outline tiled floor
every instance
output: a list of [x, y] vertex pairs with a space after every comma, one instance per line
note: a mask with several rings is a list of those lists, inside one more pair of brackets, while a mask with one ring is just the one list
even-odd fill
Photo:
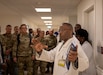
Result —
[[[44, 74], [47, 75], [54, 75], [50, 73], [46, 73], [48, 74]], [[26, 70], [24, 75], [28, 75], [27, 74]], [[43, 75], [39, 73], [38, 73], [38, 75]]]
[[[38, 69], [38, 75], [43, 75], [39, 73], [41, 72], [40, 71]], [[44, 74], [47, 75], [52, 75], [54, 74], [48, 73]], [[24, 71], [24, 75], [27, 75], [27, 71]]]
[[[45, 75], [53, 75], [51, 72], [51, 68], [49, 69], [50, 71], [50, 73], [46, 73]], [[38, 74], [41, 75], [43, 74], [40, 74], [40, 68], [38, 68]]]

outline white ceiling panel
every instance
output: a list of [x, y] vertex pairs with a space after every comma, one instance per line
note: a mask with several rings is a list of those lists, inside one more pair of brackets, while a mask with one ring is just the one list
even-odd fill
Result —
[[[75, 16], [77, 12], [76, 10], [77, 8], [78, 3], [79, 5], [80, 0], [0, 0], [0, 10], [1, 8], [2, 7], [6, 9], [6, 10], [1, 9], [3, 10], [1, 11], [0, 12], [0, 14], [4, 14], [5, 13], [6, 15], [7, 11], [6, 13], [7, 10], [9, 11], [10, 9], [20, 14], [21, 15], [22, 15], [26, 18], [27, 18], [33, 22], [33, 23], [38, 25], [42, 25], [46, 26], [45, 25], [43, 21], [40, 17], [45, 16], [51, 16], [53, 18], [52, 21], [53, 25], [56, 26], [54, 25], [59, 25], [63, 22], [66, 22], [67, 21], [69, 16]], [[43, 13], [45, 12], [41, 13], [37, 13], [34, 8], [38, 8], [39, 7], [47, 7], [51, 8], [51, 12], [49, 13]], [[9, 9], [9, 10], [6, 8], [4, 7], [8, 7]], [[3, 4], [5, 6], [2, 6]], [[11, 13], [14, 14], [16, 13]]]

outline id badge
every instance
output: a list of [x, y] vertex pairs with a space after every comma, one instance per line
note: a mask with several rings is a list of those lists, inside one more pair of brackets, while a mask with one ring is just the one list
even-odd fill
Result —
[[65, 65], [65, 60], [62, 59], [58, 61], [58, 66], [64, 67]]

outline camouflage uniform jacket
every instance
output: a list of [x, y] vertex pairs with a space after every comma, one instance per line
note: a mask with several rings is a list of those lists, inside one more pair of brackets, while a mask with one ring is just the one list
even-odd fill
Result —
[[[12, 57], [12, 52], [13, 42], [14, 44], [12, 34], [10, 34], [4, 33], [6, 34], [2, 34], [1, 37], [1, 41], [3, 48], [4, 58], [7, 58], [9, 56], [11, 59]], [[10, 52], [11, 50], [10, 55], [6, 56], [8, 55], [5, 55], [5, 51], [8, 50], [10, 50]]]
[[46, 39], [48, 42], [47, 43], [48, 49], [46, 50], [50, 50], [56, 47], [57, 43], [57, 38], [53, 35], [48, 35], [46, 38]]
[[41, 38], [39, 37], [37, 38], [42, 44], [47, 45], [47, 41], [48, 42], [45, 38]]
[[[34, 53], [32, 47], [30, 46], [30, 37], [28, 33], [24, 35], [21, 34], [19, 35], [19, 41], [16, 39], [13, 47], [13, 57], [16, 57], [16, 56], [32, 56]], [[20, 42], [19, 41], [20, 41]]]

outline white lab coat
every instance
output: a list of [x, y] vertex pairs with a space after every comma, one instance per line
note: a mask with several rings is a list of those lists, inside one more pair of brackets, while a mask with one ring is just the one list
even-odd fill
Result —
[[[78, 75], [79, 70], [80, 71], [83, 71], [88, 68], [89, 64], [88, 59], [83, 50], [82, 49], [82, 48], [78, 41], [75, 37], [74, 35], [73, 38], [69, 39], [63, 46], [63, 42], [59, 43], [57, 46], [57, 47], [50, 51], [43, 50], [41, 55], [39, 56], [37, 53], [36, 58], [38, 60], [40, 60], [52, 62], [54, 61], [54, 66], [53, 75]], [[74, 40], [78, 46], [78, 50], [77, 48], [78, 54], [78, 61], [79, 65], [78, 63], [78, 69], [74, 69], [72, 63], [70, 63], [70, 66], [69, 71], [66, 66], [66, 65], [63, 67], [62, 67], [58, 65], [58, 61], [62, 59], [66, 60], [67, 52], [70, 46], [70, 45]]]
[[85, 41], [82, 45], [82, 47], [87, 56], [89, 60], [89, 68], [84, 71], [79, 74], [81, 75], [96, 75], [96, 69], [93, 56], [93, 51], [92, 47], [88, 41]]

